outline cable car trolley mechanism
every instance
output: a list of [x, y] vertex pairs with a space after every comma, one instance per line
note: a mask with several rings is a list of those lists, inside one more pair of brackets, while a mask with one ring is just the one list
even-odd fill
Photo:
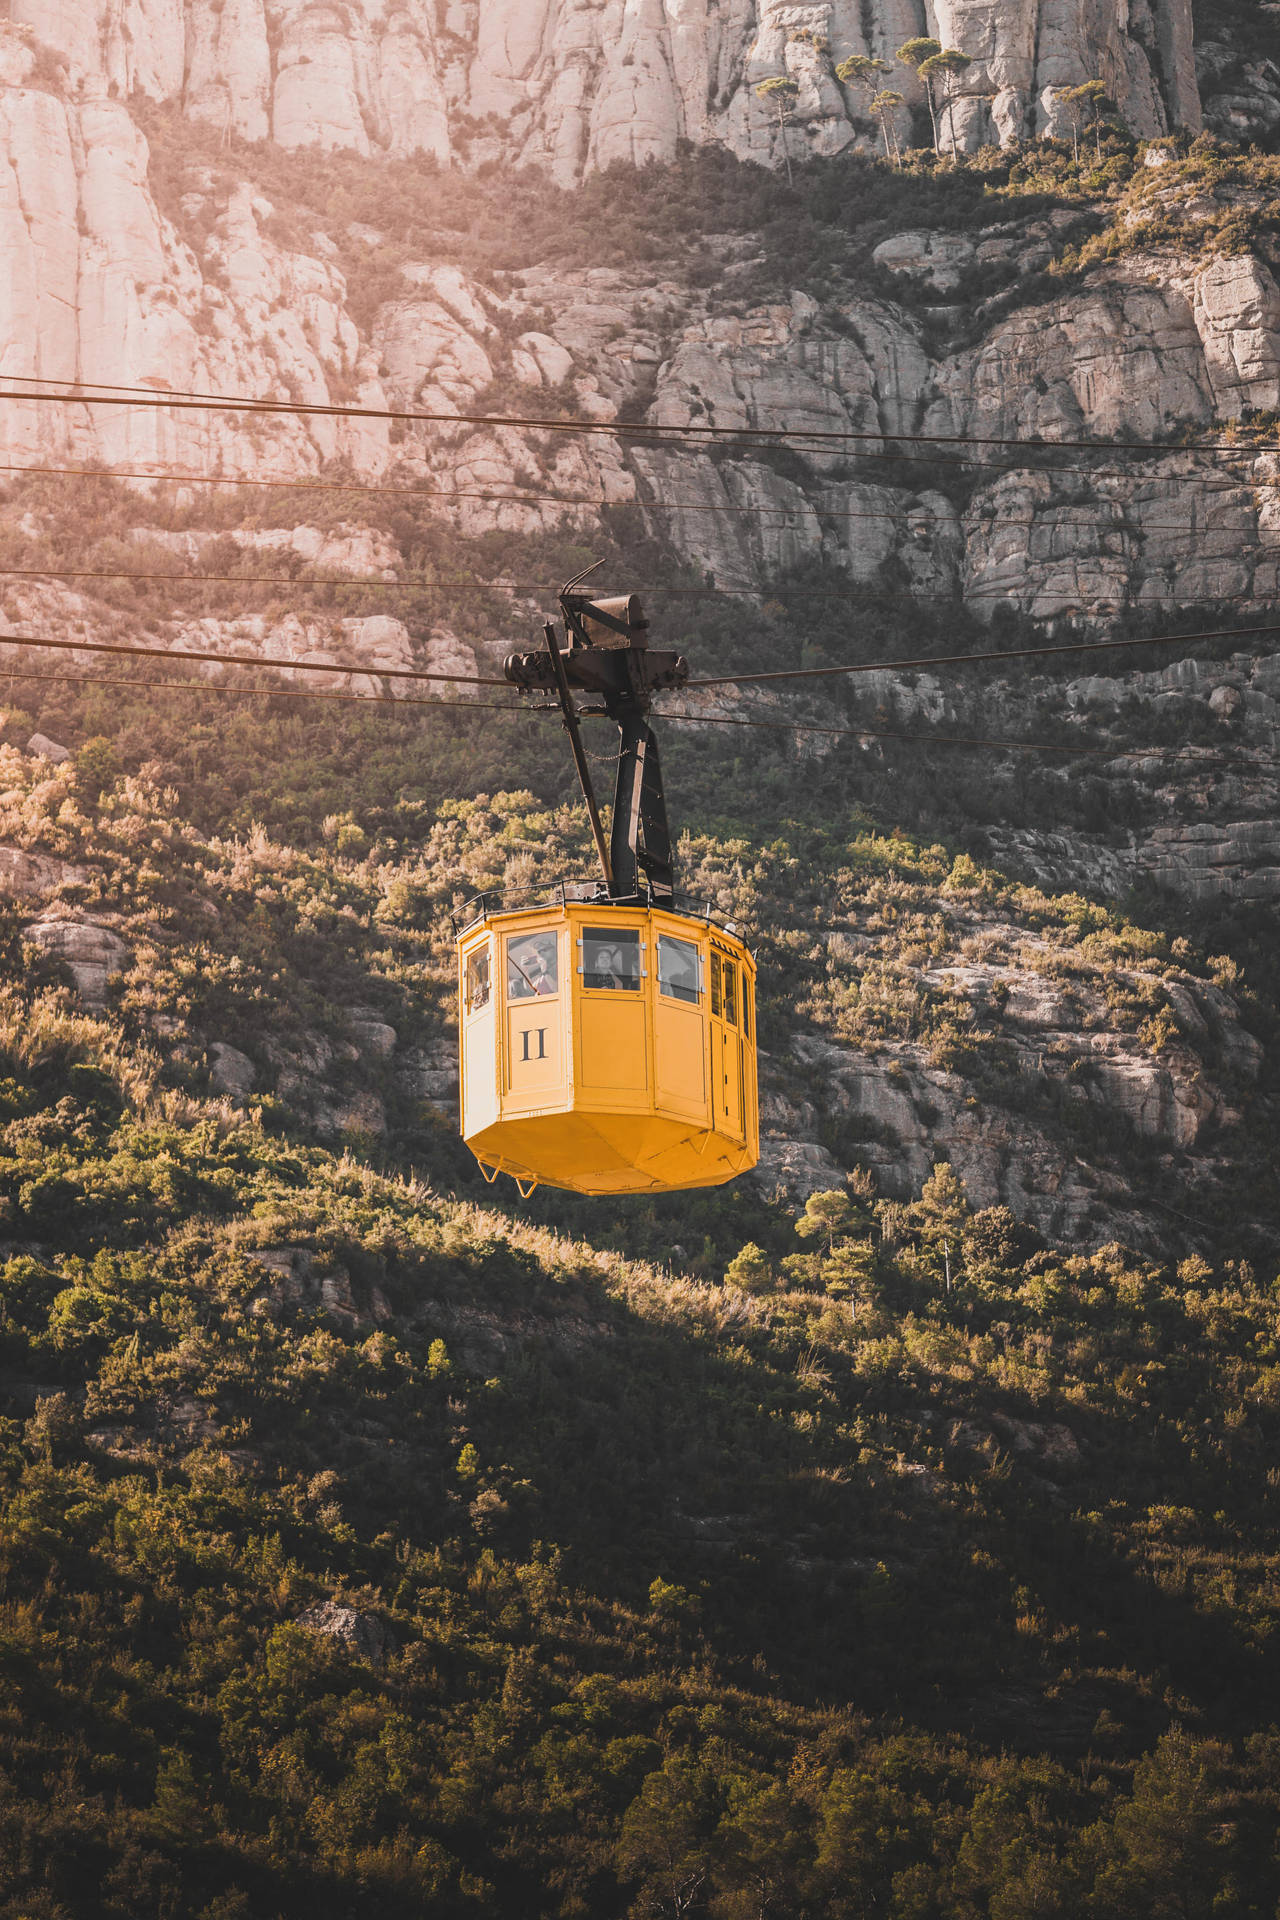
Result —
[[[757, 1164], [759, 1148], [753, 958], [733, 930], [678, 905], [657, 742], [648, 721], [654, 693], [683, 686], [689, 671], [683, 657], [647, 646], [647, 623], [635, 595], [601, 599], [581, 590], [582, 575], [560, 595], [565, 644], [551, 622], [544, 627], [545, 650], [510, 655], [505, 677], [523, 692], [553, 695], [567, 732], [602, 871], [602, 884], [525, 910], [490, 909], [487, 899], [458, 938], [462, 1134], [489, 1179], [506, 1171], [528, 1192], [536, 1182], [589, 1194], [668, 1191], [722, 1184]], [[609, 717], [619, 728], [619, 748], [610, 829], [607, 839], [578, 724], [583, 717]], [[599, 703], [578, 707], [575, 694]]]

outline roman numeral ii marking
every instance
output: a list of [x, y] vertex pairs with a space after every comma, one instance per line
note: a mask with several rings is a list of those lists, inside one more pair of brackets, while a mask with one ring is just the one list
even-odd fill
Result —
[[533, 1035], [533, 1030], [522, 1030], [523, 1052], [521, 1057], [523, 1063], [534, 1059], [541, 1060], [546, 1058], [545, 1047], [545, 1029], [536, 1030], [538, 1045], [536, 1054], [530, 1052], [530, 1042]]

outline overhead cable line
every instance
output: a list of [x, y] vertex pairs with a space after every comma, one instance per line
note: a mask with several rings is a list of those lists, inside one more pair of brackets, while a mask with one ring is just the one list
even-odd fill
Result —
[[[328, 689], [255, 686], [235, 686], [214, 682], [193, 680], [173, 682], [108, 678], [73, 672], [55, 675], [0, 666], [0, 680], [34, 681], [60, 685], [100, 686], [128, 690], [163, 690], [199, 695], [301, 699], [347, 703], [458, 709], [527, 715], [533, 710], [512, 704], [473, 700], [450, 700], [424, 696], [356, 693]], [[271, 663], [257, 662], [260, 667]]]
[[[102, 478], [136, 479], [156, 483], [276, 488], [373, 494], [484, 498], [489, 497], [477, 490], [353, 482], [340, 483], [181, 473], [163, 473], [97, 468], [54, 468], [0, 464], [0, 471]], [[1025, 471], [1035, 474], [1053, 473], [1096, 480], [1135, 481], [1142, 477], [1130, 466], [1085, 466], [1044, 460], [1041, 456], [1066, 443], [1035, 440], [1007, 442], [1037, 456], [1032, 466], [974, 457], [906, 453], [888, 445], [862, 452], [851, 451], [847, 457], [865, 462], [885, 462], [916, 466], [928, 463], [930, 471], [964, 475], [978, 469], [1002, 478]], [[806, 447], [804, 430], [797, 430], [790, 451], [802, 453], [809, 450], [830, 458], [829, 449]], [[1169, 446], [1155, 449], [1167, 455], [1199, 451], [1196, 447]], [[596, 506], [632, 504], [585, 499], [580, 504]], [[1268, 450], [1254, 446], [1238, 449], [1241, 453], [1254, 455]], [[877, 436], [887, 443], [903, 437], [891, 432]], [[442, 418], [467, 424], [469, 418], [449, 415]], [[637, 433], [658, 431], [636, 425], [631, 430]], [[0, 391], [0, 399], [16, 397]], [[496, 495], [500, 499], [516, 498], [511, 495]], [[37, 399], [53, 396], [27, 396]]]
[[[501, 703], [381, 694], [361, 694], [311, 688], [243, 687], [198, 681], [167, 681], [117, 679], [77, 673], [54, 675], [2, 668], [0, 679], [89, 687], [99, 686], [130, 691], [160, 690], [197, 695], [212, 694], [222, 697], [300, 698], [341, 703], [442, 708], [527, 715], [537, 710]], [[1117, 758], [1126, 752], [1149, 750], [1113, 749], [1010, 740], [978, 739], [857, 727], [838, 727], [790, 721], [757, 721], [724, 717], [666, 713], [657, 717], [674, 724], [738, 726], [781, 732], [882, 739], [930, 745], [982, 747], [1005, 750]], [[1176, 748], [1155, 751], [1183, 751]]]
[[[923, 445], [1154, 454], [1185, 453], [1235, 454], [1266, 449], [1241, 447], [1237, 442], [1190, 442], [1180, 445], [1144, 440], [1044, 439], [1016, 436], [928, 433], [897, 429], [731, 427], [553, 418], [533, 416], [448, 413], [406, 408], [378, 408], [328, 402], [285, 401], [178, 389], [106, 388], [87, 383], [63, 382], [72, 392], [0, 391], [0, 398], [62, 404], [247, 413], [440, 425], [498, 427], [540, 432], [760, 444], [800, 442], [825, 444], [896, 441]], [[16, 381], [25, 376], [3, 376]]]
[[492, 687], [509, 687], [506, 678], [454, 674], [356, 662], [275, 661], [252, 655], [234, 655], [210, 650], [152, 647], [76, 639], [54, 639], [0, 632], [0, 644], [73, 652], [163, 659], [296, 672], [349, 674], [367, 678], [435, 682]]
[[[1261, 626], [1094, 641], [1081, 641], [1034, 647], [873, 661], [846, 666], [789, 669], [691, 679], [684, 684], [691, 689], [820, 678], [1008, 662], [1013, 660], [1262, 636], [1280, 639], [1280, 626]], [[128, 657], [155, 658], [271, 670], [352, 675], [365, 678], [433, 682], [503, 688], [510, 684], [505, 678], [438, 673], [434, 671], [357, 662], [274, 661], [254, 655], [234, 655], [217, 651], [143, 646], [77, 639], [56, 639], [0, 632], [0, 645]]]
[[684, 684], [692, 689], [817, 678], [843, 677], [882, 671], [926, 670], [942, 666], [970, 665], [1081, 653], [1090, 653], [1215, 640], [1266, 636], [1280, 641], [1280, 626], [1260, 626], [1098, 641], [1082, 641], [1046, 646], [884, 660], [854, 665], [791, 669], [691, 679]]

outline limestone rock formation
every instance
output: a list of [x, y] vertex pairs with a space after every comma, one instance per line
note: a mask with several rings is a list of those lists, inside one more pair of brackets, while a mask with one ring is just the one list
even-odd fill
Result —
[[[954, 116], [956, 140], [970, 148], [992, 138], [1010, 140], [1059, 126], [1056, 90], [1100, 74], [1132, 129], [1143, 136], [1200, 123], [1189, 0], [1141, 0], [1117, 10], [1078, 0], [984, 0], [728, 0], [653, 0], [623, 9], [609, 0], [459, 0], [440, 8], [420, 0], [356, 0], [341, 9], [306, 0], [13, 0], [10, 16], [58, 55], [72, 80], [177, 102], [230, 137], [369, 152], [419, 153], [464, 164], [504, 151], [572, 183], [586, 170], [672, 157], [680, 140], [723, 142], [744, 157], [778, 161], [783, 148], [824, 153], [877, 137], [864, 97], [838, 83], [834, 68], [851, 52], [886, 57], [912, 35], [932, 33], [973, 57]], [[753, 90], [761, 78], [786, 72], [798, 88], [790, 126], [782, 129]], [[903, 86], [919, 109], [919, 85], [907, 74]]]
[[377, 1667], [383, 1666], [388, 1656], [396, 1651], [396, 1639], [390, 1628], [376, 1615], [345, 1606], [331, 1600], [316, 1604], [298, 1616], [297, 1624], [337, 1642], [346, 1652]]
[[64, 885], [83, 884], [87, 877], [85, 870], [43, 853], [0, 846], [0, 895], [12, 898], [33, 898], [52, 892]]
[[128, 957], [128, 950], [124, 941], [110, 929], [89, 919], [46, 918], [29, 924], [23, 931], [23, 938], [31, 945], [65, 964], [72, 975], [80, 998], [88, 1008], [98, 1009], [106, 1005], [108, 981], [120, 972]]
[[1274, 57], [1275, 48], [1265, 45], [1266, 8], [1259, 8], [1256, 26], [1262, 30], [1246, 37], [1232, 31], [1230, 16], [1213, 16], [1196, 31], [1195, 64], [1205, 126], [1227, 140], [1271, 146], [1280, 125], [1280, 65]]
[[36, 732], [28, 740], [26, 749], [28, 753], [48, 761], [53, 765], [64, 765], [72, 759], [70, 750], [42, 733]]
[[[1123, 1126], [1172, 1167], [1196, 1148], [1195, 1178], [1211, 1189], [1216, 1178], [1214, 1146], [1240, 1124], [1239, 1098], [1263, 1070], [1263, 1048], [1241, 1024], [1240, 1007], [1229, 992], [1201, 978], [1134, 974], [1128, 984], [1163, 999], [1170, 1021], [1135, 1030], [1117, 1021], [1110, 999], [1126, 980], [1066, 961], [1064, 952], [989, 914], [967, 915], [953, 902], [947, 911], [949, 938], [962, 949], [978, 944], [987, 957], [951, 957], [915, 973], [920, 989], [952, 1008], [960, 1030], [979, 1030], [1004, 1061], [999, 1093], [938, 1062], [924, 1043], [906, 1041], [856, 1048], [817, 1031], [795, 1031], [786, 1052], [761, 1058], [762, 1152], [756, 1178], [768, 1193], [779, 1187], [796, 1197], [841, 1185], [851, 1155], [872, 1172], [882, 1195], [911, 1200], [940, 1159], [959, 1172], [976, 1207], [1004, 1205], [1052, 1238], [1095, 1243], [1119, 1234], [1141, 1244], [1158, 1242], [1160, 1223], [1127, 1189], [1106, 1149], [1107, 1129]], [[833, 932], [830, 945], [855, 981], [878, 964], [876, 939]], [[844, 1163], [812, 1134], [835, 1123]], [[1103, 1123], [1096, 1152], [1087, 1151], [1092, 1115]]]
[[[262, 230], [272, 206], [246, 184], [219, 211], [201, 259], [157, 208], [148, 184], [148, 145], [123, 104], [107, 96], [101, 78], [90, 78], [78, 94], [32, 84], [25, 52], [18, 83], [0, 87], [0, 236], [7, 268], [0, 282], [0, 360], [10, 378], [295, 398], [328, 403], [336, 380], [375, 408], [384, 400], [374, 364], [345, 311], [345, 281], [329, 262], [277, 246]], [[387, 434], [382, 423], [288, 418], [257, 420], [86, 403], [82, 408], [42, 406], [34, 398], [5, 408], [4, 444], [14, 458], [95, 458], [126, 466], [263, 474], [305, 471], [336, 457], [374, 472], [386, 463]]]
[[225, 1094], [242, 1106], [247, 1100], [255, 1083], [256, 1071], [253, 1061], [240, 1050], [226, 1042], [214, 1042], [210, 1047], [210, 1084], [217, 1091]]
[[[877, 285], [760, 301], [734, 295], [740, 243], [709, 244], [722, 276], [710, 291], [624, 269], [529, 267], [500, 282], [438, 258], [404, 263], [399, 291], [356, 324], [335, 243], [319, 232], [303, 243], [239, 167], [194, 169], [195, 188], [162, 214], [149, 184], [147, 143], [113, 87], [183, 99], [203, 113], [222, 85], [234, 128], [301, 138], [308, 88], [318, 89], [314, 138], [336, 142], [346, 100], [360, 109], [345, 142], [361, 152], [392, 144], [430, 67], [451, 103], [511, 118], [501, 156], [613, 158], [604, 107], [625, 97], [627, 151], [644, 149], [662, 72], [690, 113], [700, 81], [715, 76], [717, 106], [700, 108], [699, 137], [758, 139], [749, 76], [775, 60], [806, 60], [816, 99], [856, 108], [811, 68], [815, 33], [830, 49], [885, 48], [918, 24], [968, 40], [1001, 113], [1036, 117], [1049, 89], [1099, 61], [1151, 110], [1185, 94], [1183, 0], [1132, 8], [1126, 33], [1071, 0], [1040, 0], [1034, 49], [1021, 8], [954, 3], [926, 21], [913, 0], [876, 0], [866, 23], [841, 1], [805, 9], [740, 0], [730, 16], [679, 13], [655, 0], [614, 41], [604, 9], [457, 5], [447, 16], [365, 0], [346, 22], [320, 6], [242, 0], [217, 10], [203, 0], [100, 0], [96, 9], [63, 4], [0, 27], [0, 222], [9, 270], [0, 289], [0, 365], [18, 377], [396, 407], [429, 416], [395, 425], [385, 420], [204, 413], [143, 407], [9, 402], [0, 419], [0, 453], [17, 464], [99, 460], [134, 471], [298, 479], [339, 462], [369, 481], [388, 474], [428, 487], [441, 516], [466, 536], [589, 529], [601, 507], [638, 502], [653, 533], [718, 585], [754, 592], [800, 561], [824, 559], [860, 582], [886, 577], [921, 595], [960, 593], [978, 613], [1006, 603], [1038, 619], [1104, 620], [1120, 608], [1185, 600], [1263, 602], [1276, 590], [1280, 512], [1274, 474], [1172, 454], [1130, 481], [1073, 480], [1011, 468], [959, 505], [950, 493], [849, 478], [846, 451], [880, 452], [902, 433], [1061, 438], [1152, 435], [1280, 405], [1280, 288], [1259, 253], [1130, 255], [1056, 296], [939, 306], [973, 272], [1043, 267], [1080, 224], [1073, 212], [994, 223], [971, 235], [911, 228], [876, 243]], [[817, 443], [784, 468], [761, 452], [726, 461], [463, 423], [504, 382], [541, 407], [566, 402], [585, 417], [853, 433], [847, 447]], [[340, 529], [265, 528], [235, 538], [320, 573], [395, 578], [398, 557], [386, 538], [353, 521]], [[300, 612], [265, 629], [221, 634], [266, 658], [323, 657], [352, 642], [382, 665], [411, 664], [417, 641], [392, 626], [341, 632]], [[14, 592], [11, 619], [65, 625], [71, 603], [46, 587]], [[209, 543], [160, 530], [155, 541], [198, 570]], [[61, 52], [61, 79], [36, 54], [35, 37]]]

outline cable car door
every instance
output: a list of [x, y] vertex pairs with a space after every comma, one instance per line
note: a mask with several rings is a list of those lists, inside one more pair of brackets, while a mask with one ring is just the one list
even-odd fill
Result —
[[713, 946], [711, 956], [711, 1026], [713, 1122], [717, 1131], [737, 1140], [744, 1139], [743, 1057], [739, 1017], [743, 984], [736, 963], [721, 955]]
[[507, 937], [504, 943], [506, 1016], [504, 1083], [509, 1100], [526, 1101], [532, 1109], [551, 1104], [562, 1097], [565, 1079], [559, 941], [556, 929], [532, 930]]
[[491, 942], [487, 939], [468, 953], [464, 964], [462, 1018], [463, 1112], [466, 1134], [471, 1134], [493, 1124], [498, 1116], [497, 1056]]

